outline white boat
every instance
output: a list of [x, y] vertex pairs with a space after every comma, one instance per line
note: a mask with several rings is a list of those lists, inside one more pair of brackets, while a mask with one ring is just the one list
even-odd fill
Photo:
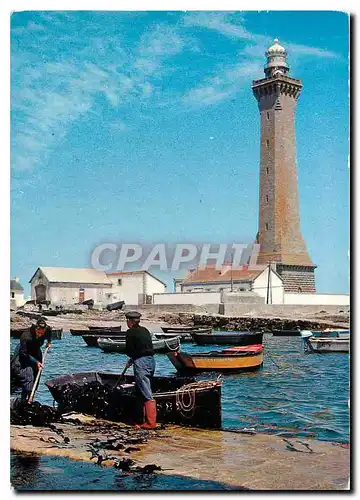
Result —
[[[301, 335], [304, 341], [304, 351], [307, 353], [348, 353], [350, 349], [350, 336], [349, 331], [341, 335], [333, 336], [318, 336], [319, 332], [315, 332], [302, 330]], [[335, 332], [339, 333], [338, 331]]]
[[[180, 337], [176, 336], [169, 339], [157, 339], [153, 336], [152, 340], [153, 348], [156, 353], [166, 352], [178, 350], [180, 347]], [[118, 340], [107, 338], [98, 338], [98, 347], [105, 352], [114, 352], [125, 353], [126, 345], [125, 339]]]

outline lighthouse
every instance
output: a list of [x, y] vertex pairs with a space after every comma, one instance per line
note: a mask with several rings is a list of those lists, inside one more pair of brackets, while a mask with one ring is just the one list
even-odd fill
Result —
[[253, 81], [252, 89], [259, 106], [261, 135], [260, 148], [260, 173], [259, 218], [257, 241], [260, 245], [258, 264], [272, 264], [283, 279], [285, 292], [315, 292], [315, 266], [312, 262], [301, 232], [299, 208], [295, 126], [295, 114], [298, 98], [302, 89], [301, 80], [290, 77], [286, 50], [276, 38], [265, 53], [267, 60], [264, 68], [265, 78]]

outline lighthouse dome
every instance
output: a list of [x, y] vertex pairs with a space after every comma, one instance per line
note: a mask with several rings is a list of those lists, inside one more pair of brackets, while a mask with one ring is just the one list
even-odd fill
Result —
[[287, 52], [285, 48], [281, 45], [280, 44], [278, 39], [276, 38], [275, 37], [274, 42], [267, 50], [265, 54], [268, 58], [268, 56], [281, 55], [286, 56], [287, 54]]
[[289, 69], [287, 65], [287, 52], [285, 48], [281, 45], [276, 37], [273, 43], [266, 51], [265, 54], [267, 58], [267, 62], [264, 69], [265, 75], [269, 77], [279, 76], [280, 74], [285, 75], [288, 73]]

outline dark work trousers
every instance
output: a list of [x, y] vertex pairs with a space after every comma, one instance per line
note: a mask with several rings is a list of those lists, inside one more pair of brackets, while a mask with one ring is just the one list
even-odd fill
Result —
[[155, 361], [153, 356], [144, 356], [134, 360], [134, 364], [133, 366], [136, 389], [137, 413], [136, 419], [139, 423], [143, 421], [143, 407], [145, 402], [149, 400], [153, 399], [151, 387], [151, 380], [154, 374], [155, 370]]
[[21, 398], [23, 401], [27, 400], [33, 388], [34, 382], [38, 372], [37, 366], [25, 365], [21, 364], [19, 357], [19, 351], [18, 346], [11, 361], [11, 377], [14, 381], [16, 385], [21, 387], [22, 391]]

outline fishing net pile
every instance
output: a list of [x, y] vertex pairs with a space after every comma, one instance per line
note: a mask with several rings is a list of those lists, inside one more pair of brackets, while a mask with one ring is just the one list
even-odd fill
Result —
[[43, 405], [36, 401], [30, 404], [16, 400], [10, 410], [10, 423], [16, 425], [22, 425], [45, 426], [55, 422], [61, 422], [62, 418], [60, 412], [56, 409], [47, 405]]
[[96, 381], [92, 381], [81, 385], [71, 383], [61, 386], [61, 401], [59, 404], [59, 410], [63, 412], [72, 410], [105, 418], [116, 418], [117, 421], [121, 414], [119, 406], [119, 395], [131, 394], [133, 389], [123, 389], [120, 385], [116, 390], [106, 384], [102, 384]]

